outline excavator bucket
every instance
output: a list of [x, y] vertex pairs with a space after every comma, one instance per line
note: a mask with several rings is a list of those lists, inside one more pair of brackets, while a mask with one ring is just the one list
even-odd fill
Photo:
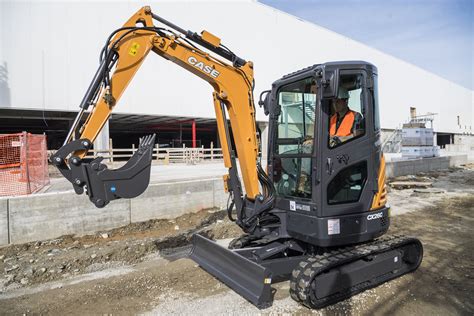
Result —
[[271, 272], [266, 268], [240, 254], [238, 250], [229, 250], [206, 238], [198, 234], [194, 234], [192, 240], [192, 249], [189, 257], [209, 273], [217, 278], [243, 297], [259, 308], [266, 308], [272, 305], [271, 278]]
[[77, 194], [83, 193], [85, 187], [90, 200], [98, 207], [103, 207], [113, 200], [121, 198], [133, 198], [144, 192], [148, 186], [150, 178], [152, 156], [155, 139], [155, 135], [150, 135], [140, 139], [139, 148], [125, 165], [118, 169], [108, 169], [106, 165], [102, 163], [103, 157], [99, 157], [90, 161], [82, 160], [74, 156], [68, 159], [69, 167], [66, 163], [66, 158], [68, 154], [75, 151], [88, 149], [90, 142], [82, 139], [70, 143], [62, 148], [52, 157], [52, 161], [66, 178], [72, 183]]
[[[155, 135], [150, 135], [140, 139], [139, 148], [125, 165], [118, 169], [111, 170], [107, 169], [106, 165], [99, 163], [102, 158], [98, 158], [89, 163], [92, 168], [92, 174], [90, 174], [89, 182], [90, 184], [88, 194], [90, 199], [99, 207], [102, 205], [97, 205], [97, 197], [107, 202], [114, 199], [121, 198], [133, 198], [143, 193], [149, 185], [153, 148], [155, 139]], [[93, 170], [96, 163], [99, 165], [98, 170]]]

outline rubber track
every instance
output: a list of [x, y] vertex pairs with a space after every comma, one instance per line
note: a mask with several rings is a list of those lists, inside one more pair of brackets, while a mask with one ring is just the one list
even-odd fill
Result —
[[374, 280], [367, 281], [350, 288], [344, 291], [319, 299], [312, 295], [315, 291], [315, 285], [313, 281], [319, 274], [341, 265], [346, 264], [367, 256], [381, 253], [412, 244], [418, 244], [420, 251], [420, 257], [423, 253], [421, 242], [418, 239], [399, 235], [393, 235], [391, 236], [385, 236], [373, 241], [359, 245], [340, 248], [324, 254], [311, 257], [301, 262], [293, 271], [290, 281], [290, 295], [296, 301], [310, 308], [321, 308], [345, 299], [365, 290], [379, 285], [389, 280], [410, 272], [416, 269], [421, 261], [409, 269], [400, 274], [396, 274], [389, 276], [384, 276], [378, 277]]

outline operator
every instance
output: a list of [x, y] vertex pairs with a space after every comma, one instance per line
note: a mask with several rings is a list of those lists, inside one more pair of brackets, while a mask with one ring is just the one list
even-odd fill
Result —
[[333, 147], [352, 138], [360, 135], [364, 133], [363, 120], [362, 115], [356, 111], [352, 111], [348, 106], [349, 93], [347, 89], [343, 87], [339, 87], [337, 98], [333, 101], [334, 114], [331, 116], [329, 129], [330, 139], [329, 143], [330, 147]]

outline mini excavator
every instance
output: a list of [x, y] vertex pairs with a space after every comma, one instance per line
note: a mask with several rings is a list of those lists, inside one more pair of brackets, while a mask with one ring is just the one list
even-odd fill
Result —
[[[328, 62], [311, 66], [284, 76], [273, 83], [271, 89], [262, 93], [258, 103], [269, 118], [267, 171], [262, 168], [260, 136], [255, 117], [253, 63], [239, 57], [224, 45], [218, 37], [204, 30], [199, 34], [183, 29], [157, 15], [148, 7], [143, 7], [122, 26], [111, 34], [101, 52], [100, 65], [80, 105], [80, 109], [62, 147], [51, 157], [51, 161], [72, 184], [77, 194], [85, 192], [96, 207], [103, 207], [115, 199], [136, 197], [145, 191], [149, 183], [154, 135], [142, 138], [138, 149], [128, 162], [119, 169], [109, 170], [101, 157], [90, 159], [85, 157], [124, 91], [150, 51], [180, 66], [208, 82], [213, 88], [213, 100], [224, 163], [229, 172], [223, 178], [225, 190], [229, 193], [228, 217], [245, 232], [242, 236], [233, 240], [227, 249], [198, 234], [193, 236], [190, 257], [203, 268], [259, 308], [265, 308], [273, 304], [272, 283], [289, 280], [291, 298], [310, 308], [320, 308], [348, 298], [355, 294], [416, 270], [422, 260], [423, 248], [419, 239], [409, 237], [385, 235], [391, 223], [385, 183], [385, 161], [381, 149], [376, 66], [362, 61]], [[357, 132], [343, 138], [331, 134], [335, 100], [343, 95], [350, 108], [358, 112]], [[238, 156], [240, 175], [235, 162]], [[153, 21], [160, 23], [160, 27], [154, 25]]]

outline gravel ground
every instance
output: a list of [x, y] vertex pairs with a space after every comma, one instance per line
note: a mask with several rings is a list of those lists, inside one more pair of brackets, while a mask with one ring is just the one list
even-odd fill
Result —
[[[182, 258], [188, 249], [189, 237], [197, 231], [216, 239], [231, 238], [240, 234], [239, 228], [226, 219], [224, 211], [204, 210], [194, 214], [188, 214], [172, 220], [158, 220], [135, 224], [90, 236], [79, 237], [67, 236], [52, 240], [0, 248], [0, 314], [136, 314], [288, 314], [352, 315], [395, 314], [473, 315], [474, 311], [472, 295], [474, 288], [474, 246], [473, 242], [474, 180], [473, 165], [464, 168], [395, 179], [399, 181], [431, 181], [436, 190], [416, 192], [412, 189], [390, 191], [393, 218], [389, 233], [417, 236], [423, 242], [425, 253], [423, 263], [417, 271], [321, 310], [311, 311], [293, 301], [288, 295], [289, 282], [274, 284], [276, 291], [273, 307], [263, 310], [257, 309], [200, 268], [191, 260]], [[165, 249], [181, 247], [171, 253]]]

